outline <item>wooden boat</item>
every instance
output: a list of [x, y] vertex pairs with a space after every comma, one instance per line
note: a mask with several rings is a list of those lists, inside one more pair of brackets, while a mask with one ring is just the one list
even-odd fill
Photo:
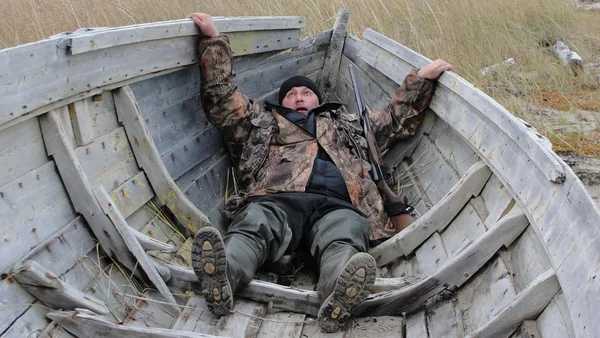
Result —
[[[270, 281], [256, 280], [239, 292], [233, 314], [219, 318], [210, 314], [201, 295], [197, 295], [198, 283], [190, 267], [190, 238], [200, 226], [212, 225], [223, 230], [219, 209], [234, 183], [219, 132], [207, 123], [199, 102], [199, 73], [195, 51], [198, 32], [191, 20], [183, 20], [115, 28], [87, 29], [0, 51], [0, 273], [0, 337], [204, 337], [208, 336], [255, 337], [309, 337], [322, 335], [314, 320], [319, 304], [312, 278], [281, 276]], [[600, 334], [600, 277], [600, 212], [570, 168], [552, 152], [546, 139], [455, 73], [443, 74], [428, 114], [416, 137], [392, 148], [384, 157], [421, 216], [406, 230], [371, 250], [379, 265], [379, 277], [370, 297], [356, 312], [352, 324], [333, 336], [476, 337], [592, 337]], [[368, 105], [374, 108], [387, 100], [411, 68], [425, 65], [428, 59], [367, 28], [363, 41], [345, 32], [349, 13], [341, 10], [333, 29], [300, 40], [303, 17], [214, 18], [219, 29], [231, 38], [240, 89], [252, 98], [271, 99], [284, 79], [298, 72], [318, 80], [327, 97], [347, 102], [351, 110], [355, 107], [347, 65], [357, 65]]]

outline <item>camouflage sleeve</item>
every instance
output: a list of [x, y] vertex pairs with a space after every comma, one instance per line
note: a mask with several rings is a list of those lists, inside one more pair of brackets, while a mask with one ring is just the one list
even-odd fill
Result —
[[251, 127], [250, 121], [258, 112], [260, 108], [256, 103], [238, 90], [236, 76], [232, 69], [232, 53], [228, 38], [223, 35], [211, 38], [200, 38], [198, 48], [201, 77], [201, 100], [203, 108], [209, 122], [220, 129], [229, 148], [244, 144], [248, 137], [248, 132]]
[[373, 132], [379, 146], [382, 151], [390, 147], [396, 141], [405, 139], [415, 134], [418, 127], [424, 119], [425, 111], [429, 104], [433, 95], [437, 81], [421, 78], [417, 76], [418, 69], [414, 69], [411, 73], [407, 75], [402, 84], [388, 104], [382, 108], [371, 112], [370, 117]]

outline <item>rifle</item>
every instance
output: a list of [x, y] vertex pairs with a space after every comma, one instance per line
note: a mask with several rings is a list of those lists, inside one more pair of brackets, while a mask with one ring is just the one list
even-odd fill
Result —
[[371, 166], [371, 176], [384, 198], [384, 204], [386, 212], [392, 221], [397, 232], [401, 231], [413, 222], [413, 218], [411, 214], [414, 208], [408, 205], [408, 201], [406, 196], [400, 197], [394, 193], [385, 180], [385, 174], [384, 162], [370, 125], [368, 110], [365, 104], [359, 82], [355, 72], [355, 68], [353, 64], [349, 64], [350, 75], [356, 98], [358, 109], [362, 118], [363, 131], [367, 142], [367, 146], [369, 162]]

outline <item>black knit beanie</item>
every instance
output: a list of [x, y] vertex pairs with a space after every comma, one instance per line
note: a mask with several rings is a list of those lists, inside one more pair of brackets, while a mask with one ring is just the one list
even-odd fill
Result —
[[319, 100], [320, 105], [322, 100], [321, 94], [314, 81], [307, 77], [298, 75], [290, 78], [285, 81], [281, 86], [279, 92], [279, 104], [281, 104], [286, 95], [291, 88], [297, 87], [304, 86], [312, 90], [317, 96]]

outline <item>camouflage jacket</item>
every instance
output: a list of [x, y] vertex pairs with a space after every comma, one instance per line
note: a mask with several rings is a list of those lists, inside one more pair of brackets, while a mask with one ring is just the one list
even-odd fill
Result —
[[[316, 138], [297, 126], [273, 109], [250, 99], [237, 89], [236, 77], [232, 70], [232, 54], [227, 37], [222, 35], [214, 38], [201, 38], [198, 46], [201, 74], [201, 94], [204, 111], [209, 121], [221, 130], [226, 146], [230, 153], [233, 164], [239, 175], [240, 191], [229, 198], [226, 204], [225, 212], [234, 212], [249, 197], [281, 192], [305, 192], [320, 145], [326, 152], [340, 171], [345, 182], [352, 204], [369, 217], [371, 227], [369, 239], [373, 240], [394, 236], [394, 228], [384, 211], [382, 198], [363, 161], [357, 144], [365, 145], [359, 116], [348, 113], [344, 106], [330, 105], [336, 109], [326, 110], [316, 116]], [[435, 85], [434, 81], [419, 78], [414, 70], [406, 78], [393, 99], [382, 108], [370, 113], [373, 132], [382, 151], [398, 140], [414, 135], [424, 116], [424, 112], [432, 97]]]

